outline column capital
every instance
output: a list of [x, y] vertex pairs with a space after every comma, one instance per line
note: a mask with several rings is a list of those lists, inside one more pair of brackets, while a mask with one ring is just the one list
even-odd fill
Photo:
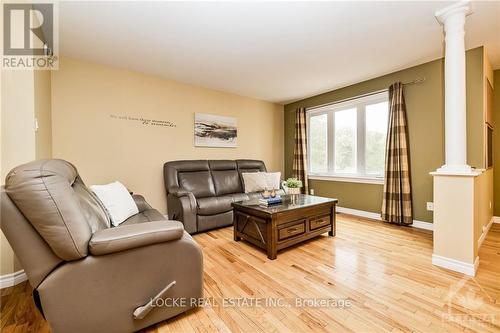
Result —
[[463, 0], [452, 4], [435, 12], [435, 16], [439, 23], [444, 25], [445, 21], [450, 17], [456, 14], [461, 14], [465, 17], [473, 13], [473, 8], [471, 2], [468, 0]]

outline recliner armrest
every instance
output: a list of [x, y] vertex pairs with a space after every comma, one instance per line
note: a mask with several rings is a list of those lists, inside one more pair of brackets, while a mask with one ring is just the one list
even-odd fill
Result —
[[178, 197], [187, 196], [193, 193], [191, 192], [190, 192], [180, 188], [181, 187], [170, 187], [168, 190], [168, 192]]
[[195, 197], [193, 193], [182, 189], [178, 187], [172, 187], [168, 189], [168, 193], [173, 195], [177, 197], [178, 198], [183, 197], [185, 196], [189, 198], [189, 199], [191, 210], [194, 210], [197, 206], [196, 198]]
[[154, 221], [122, 226], [97, 231], [92, 237], [89, 242], [89, 249], [91, 254], [96, 256], [109, 254], [139, 247], [180, 239], [184, 231], [183, 224], [177, 221]]

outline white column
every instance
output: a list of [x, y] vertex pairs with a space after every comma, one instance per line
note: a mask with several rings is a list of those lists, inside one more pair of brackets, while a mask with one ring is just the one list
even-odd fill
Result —
[[445, 164], [437, 170], [438, 173], [459, 174], [467, 174], [471, 173], [471, 168], [467, 163], [466, 117], [466, 71], [464, 29], [466, 16], [472, 13], [469, 1], [462, 1], [453, 4], [436, 12], [435, 15], [438, 21], [444, 26], [445, 38]]
[[445, 38], [445, 152], [446, 156], [445, 164], [435, 172], [430, 173], [434, 176], [434, 200], [433, 247], [432, 264], [474, 276], [478, 266], [477, 243], [475, 237], [475, 222], [477, 210], [476, 203], [476, 178], [480, 173], [467, 165], [466, 110], [466, 70], [464, 32], [466, 16], [470, 14], [471, 10], [469, 1], [461, 1], [453, 4], [435, 13], [436, 18], [444, 26]]

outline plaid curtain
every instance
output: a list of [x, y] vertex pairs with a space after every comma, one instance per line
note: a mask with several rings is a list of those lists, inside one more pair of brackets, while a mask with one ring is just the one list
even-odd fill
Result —
[[384, 221], [405, 225], [413, 224], [412, 207], [412, 200], [410, 174], [409, 149], [409, 144], [405, 102], [403, 92], [403, 84], [399, 82], [392, 85], [389, 89], [389, 120], [386, 144], [385, 161], [385, 177], [383, 193], [383, 197], [382, 212], [381, 216]]
[[293, 172], [293, 177], [294, 177], [302, 181], [303, 185], [303, 192], [307, 194], [308, 192], [307, 165], [307, 142], [306, 119], [306, 108], [299, 108], [296, 110], [295, 123], [295, 142], [294, 149]]

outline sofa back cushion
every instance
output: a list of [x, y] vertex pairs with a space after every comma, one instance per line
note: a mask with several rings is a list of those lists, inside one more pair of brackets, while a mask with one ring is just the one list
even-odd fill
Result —
[[242, 175], [243, 173], [258, 172], [267, 172], [266, 167], [263, 161], [259, 160], [239, 159], [240, 160], [236, 160], [236, 162], [240, 179], [240, 181], [242, 185], [242, 193], [244, 189], [245, 188], [243, 179]]
[[215, 187], [216, 195], [218, 196], [228, 194], [239, 193], [243, 192], [240, 178], [237, 170], [237, 166], [235, 161], [227, 160], [210, 160], [209, 163]]
[[180, 160], [178, 161], [165, 162], [164, 167], [164, 176], [165, 186], [168, 194], [169, 190], [177, 187], [193, 193], [196, 198], [215, 196], [215, 188], [210, 171], [209, 165], [207, 160]]
[[47, 243], [55, 254], [62, 259], [68, 261], [82, 258], [88, 255], [88, 242], [94, 230], [105, 228], [108, 222], [106, 213], [89, 190], [85, 186], [76, 169], [72, 164], [62, 160], [39, 160], [19, 166], [10, 171], [6, 178], [6, 184], [5, 189], [7, 194], [21, 212]]
[[0, 190], [0, 218], [2, 231], [8, 240], [28, 277], [31, 285], [35, 290], [38, 286], [50, 272], [62, 262], [62, 259], [55, 254], [48, 244], [40, 235], [33, 226], [18, 209], [7, 194], [3, 186]]
[[215, 189], [214, 185], [210, 171], [196, 171], [192, 172], [178, 172], [178, 179], [180, 188], [193, 193], [196, 198], [199, 198], [215, 196]]

